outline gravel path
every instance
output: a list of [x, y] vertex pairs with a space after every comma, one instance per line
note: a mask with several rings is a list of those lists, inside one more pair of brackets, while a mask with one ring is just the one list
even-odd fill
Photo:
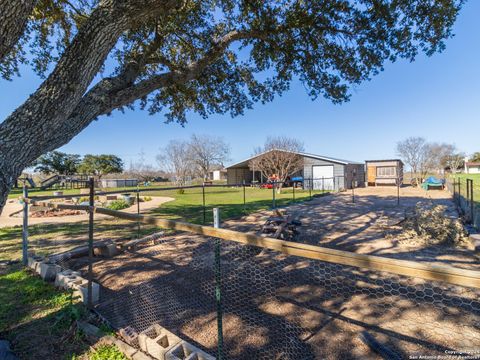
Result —
[[[4, 227], [21, 226], [23, 222], [23, 218], [21, 214], [14, 216], [11, 215], [21, 211], [23, 207], [17, 200], [9, 200], [5, 206], [1, 215], [0, 216], [0, 228]], [[70, 223], [79, 222], [88, 220], [88, 214], [84, 214], [80, 215], [73, 215], [57, 217], [49, 217], [35, 218], [29, 217], [29, 225], [37, 224]], [[151, 210], [157, 208], [162, 204], [174, 200], [174, 198], [168, 197], [151, 197], [151, 200], [140, 204], [142, 214]], [[137, 213], [137, 205], [132, 205], [132, 206], [121, 211], [131, 213]], [[108, 216], [101, 214], [96, 214], [94, 219], [112, 218]]]

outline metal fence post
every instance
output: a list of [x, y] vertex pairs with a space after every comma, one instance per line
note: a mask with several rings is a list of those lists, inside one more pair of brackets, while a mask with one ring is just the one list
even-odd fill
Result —
[[295, 183], [294, 181], [292, 185], [293, 195], [293, 201], [295, 201]]
[[313, 183], [313, 179], [314, 178], [310, 179], [309, 184], [309, 197], [311, 201], [312, 198], [312, 193]]
[[245, 180], [243, 180], [243, 209], [245, 215], [246, 213], [246, 193]]
[[205, 198], [205, 182], [203, 182], [202, 187], [202, 195], [203, 213], [203, 223], [205, 226], [206, 222], [206, 215]]
[[355, 203], [355, 191], [354, 193], [355, 186], [354, 181], [351, 182], [352, 190], [352, 203]]
[[[217, 312], [217, 333], [218, 331], [217, 358], [219, 360], [223, 359], [223, 313], [221, 291], [222, 286], [221, 269], [221, 241], [218, 237], [215, 240], [215, 292]], [[213, 208], [214, 228], [220, 228], [220, 208]]]
[[400, 205], [400, 178], [397, 178], [397, 205]]
[[272, 186], [272, 208], [275, 209], [276, 207], [275, 191], [276, 185], [276, 181], [273, 181]]
[[26, 266], [28, 265], [28, 214], [29, 216], [28, 209], [28, 189], [24, 183], [23, 190], [23, 196], [24, 200], [23, 209], [23, 217], [22, 240], [22, 257], [23, 265]]
[[[140, 204], [139, 187], [137, 183], [136, 199], [137, 203], [137, 214], [139, 217], [140, 213]], [[138, 218], [137, 223], [137, 239], [141, 238], [140, 237], [140, 221]]]
[[92, 297], [92, 291], [93, 269], [93, 233], [94, 211], [94, 179], [92, 176], [89, 180], [89, 221], [88, 244], [88, 260], [89, 258], [88, 267], [88, 292], [87, 303], [90, 308], [93, 306]]
[[473, 180], [471, 179], [467, 179], [467, 182], [469, 189], [468, 199], [470, 207], [470, 221], [473, 225], [474, 221], [474, 206], [473, 187]]

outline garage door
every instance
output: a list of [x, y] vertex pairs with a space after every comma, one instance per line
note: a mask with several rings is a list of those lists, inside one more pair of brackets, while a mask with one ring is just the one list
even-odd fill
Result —
[[322, 166], [313, 166], [312, 172], [313, 176], [313, 190], [334, 190], [334, 169], [333, 165], [324, 165]]

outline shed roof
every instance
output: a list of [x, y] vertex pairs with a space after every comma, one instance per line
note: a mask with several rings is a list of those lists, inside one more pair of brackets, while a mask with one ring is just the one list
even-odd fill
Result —
[[368, 160], [364, 161], [367, 163], [372, 162], [399, 162], [403, 164], [403, 161], [400, 159], [381, 159], [379, 160]]
[[226, 169], [233, 168], [239, 168], [248, 167], [248, 163], [253, 159], [260, 156], [272, 151], [279, 151], [290, 152], [302, 156], [326, 161], [345, 165], [350, 164], [362, 164], [362, 163], [354, 161], [347, 160], [335, 158], [327, 156], [318, 155], [309, 153], [301, 152], [296, 152], [284, 150], [279, 150], [273, 149], [268, 151], [258, 154], [226, 167]]

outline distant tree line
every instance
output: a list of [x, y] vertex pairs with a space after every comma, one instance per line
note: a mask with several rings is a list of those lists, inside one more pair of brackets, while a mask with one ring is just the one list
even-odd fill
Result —
[[89, 154], [82, 157], [81, 155], [64, 153], [59, 151], [53, 151], [41, 156], [33, 164], [35, 171], [50, 175], [50, 174], [67, 175], [81, 174], [88, 175], [93, 175], [99, 178], [107, 174], [116, 173], [123, 173], [124, 167], [122, 159], [115, 155], [106, 154], [94, 155]]
[[[450, 172], [454, 174], [462, 170], [465, 165], [466, 154], [458, 150], [456, 146], [452, 144], [431, 142], [422, 137], [410, 137], [397, 143], [396, 149], [397, 155], [401, 157], [404, 162], [410, 169], [418, 185], [429, 173], [439, 173]], [[475, 152], [469, 159], [469, 161], [480, 161], [480, 152]]]
[[163, 148], [157, 156], [157, 161], [161, 169], [165, 170], [172, 175], [177, 185], [183, 186], [189, 178], [200, 178], [207, 180], [211, 171], [223, 168], [225, 162], [229, 161], [230, 147], [222, 138], [208, 135], [197, 135], [193, 134], [189, 140], [172, 140]]

